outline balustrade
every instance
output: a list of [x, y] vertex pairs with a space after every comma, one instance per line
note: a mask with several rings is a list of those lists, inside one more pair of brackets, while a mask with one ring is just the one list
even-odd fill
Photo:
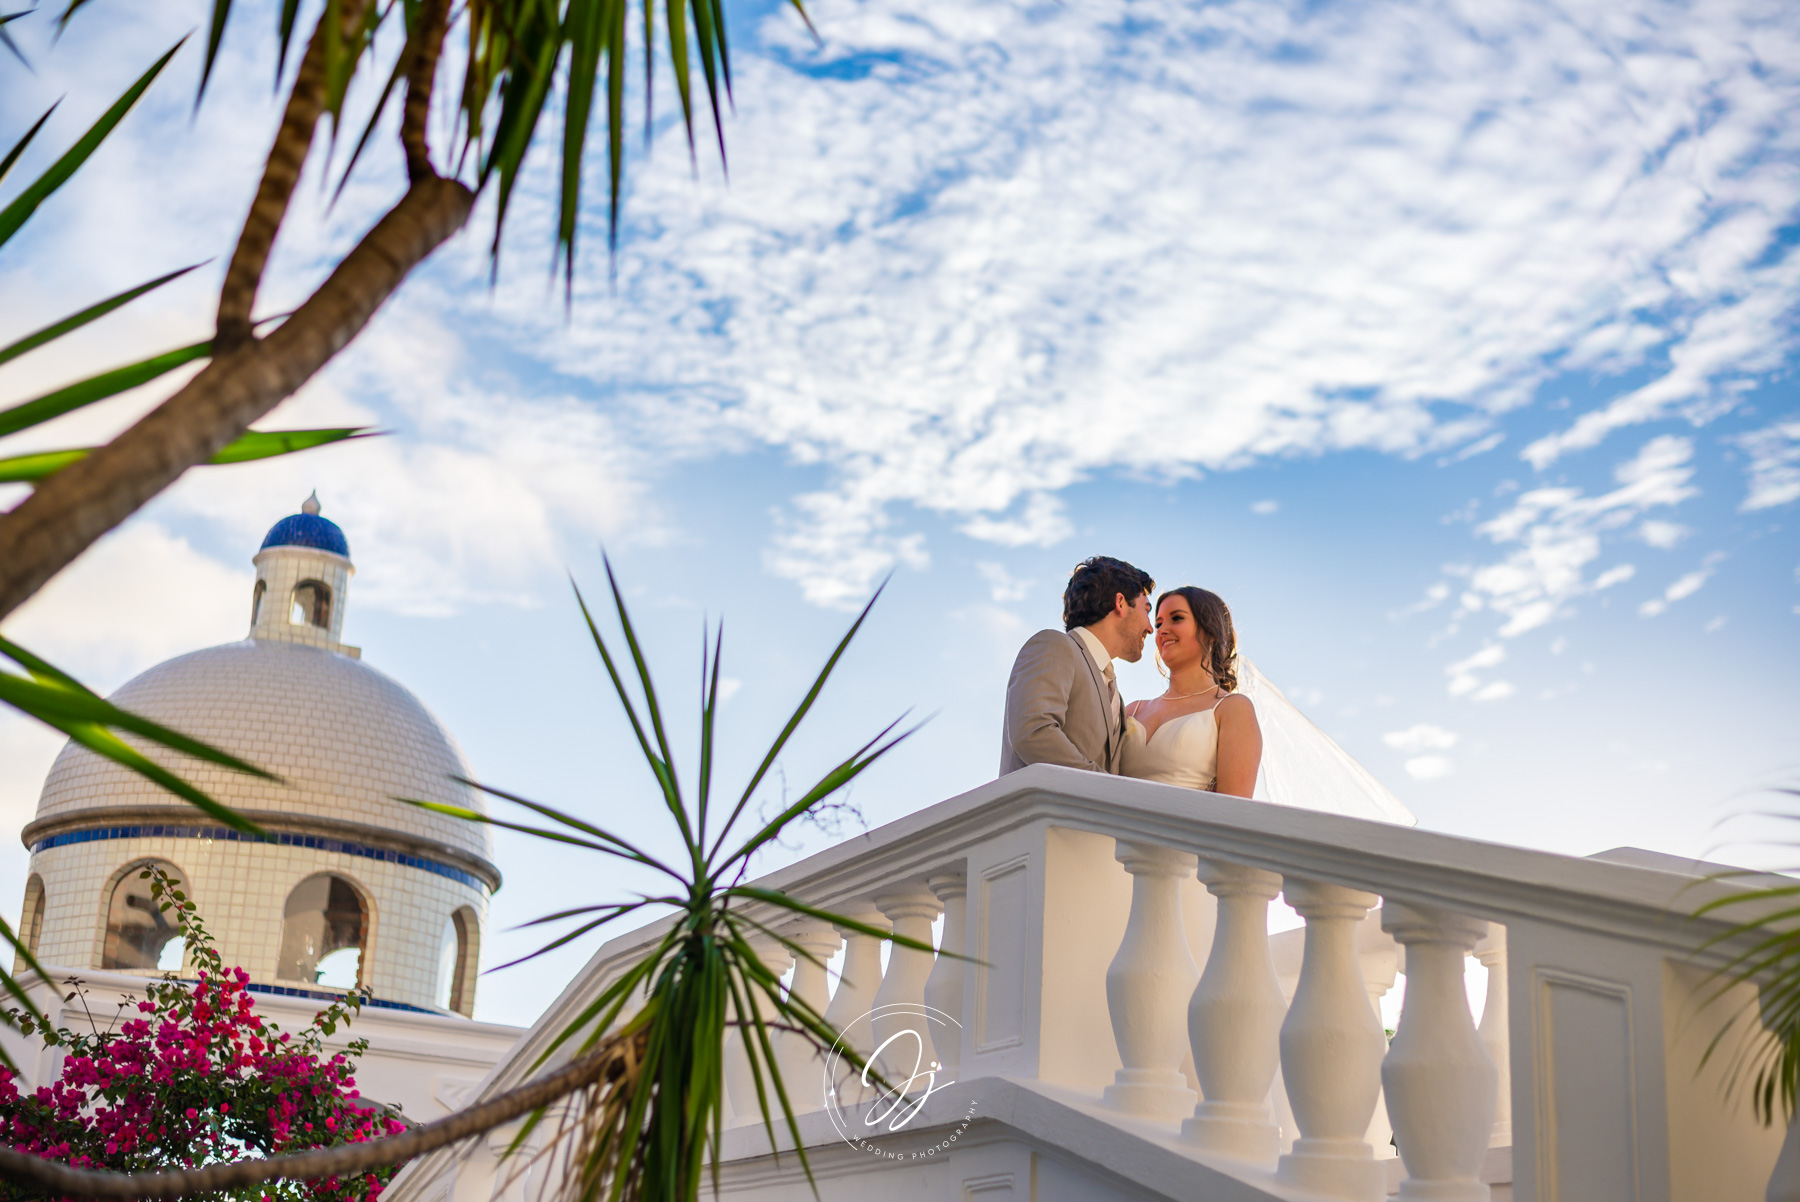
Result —
[[[936, 960], [934, 953], [893, 944], [890, 949], [888, 966], [875, 997], [871, 1025], [879, 1070], [898, 1088], [914, 1075], [937, 1071], [941, 1063], [935, 1049], [933, 1035], [925, 1015], [925, 986]], [[891, 923], [894, 934], [930, 945], [932, 924], [943, 908], [936, 895], [924, 887], [910, 883], [875, 896], [875, 905]]]
[[1201, 1083], [1201, 1102], [1180, 1129], [1185, 1139], [1210, 1151], [1272, 1165], [1283, 1137], [1269, 1109], [1269, 1089], [1280, 1064], [1280, 1030], [1288, 1007], [1269, 952], [1269, 903], [1282, 893], [1281, 875], [1217, 860], [1201, 860], [1201, 881], [1219, 902], [1219, 920], [1213, 929], [1213, 945], [1188, 1007], [1188, 1041], [1193, 1048], [1193, 1071]]
[[[876, 994], [882, 982], [881, 940], [850, 927], [838, 926], [835, 932], [844, 939], [844, 955], [837, 985], [825, 1013], [827, 1024], [839, 1032], [841, 1043], [866, 1059], [872, 1054], [874, 1043], [869, 1014], [876, 1004]], [[881, 928], [891, 925], [885, 916], [865, 906], [839, 909], [843, 915], [869, 927]], [[834, 1086], [849, 1101], [861, 1092], [855, 1074], [847, 1063]]]
[[[1382, 929], [1377, 914], [1371, 913], [1357, 929], [1357, 945], [1365, 985], [1371, 1005], [1379, 1019], [1382, 1000], [1395, 984], [1399, 965], [1399, 947], [1391, 936]], [[1378, 1101], [1365, 1138], [1374, 1150], [1377, 1159], [1392, 1159], [1395, 1153], [1392, 1128], [1383, 1096], [1378, 1095]]]
[[1177, 1123], [1192, 1112], [1197, 1100], [1181, 1068], [1189, 1050], [1184, 1035], [1184, 1015], [1200, 976], [1185, 938], [1180, 899], [1180, 880], [1196, 871], [1194, 854], [1120, 840], [1114, 855], [1132, 876], [1133, 887], [1126, 933], [1105, 977], [1108, 1009], [1122, 1065], [1102, 1096], [1109, 1106], [1143, 1117]]
[[943, 1024], [934, 1033], [934, 1044], [937, 1056], [943, 1067], [940, 1084], [956, 1078], [961, 1062], [964, 1013], [964, 961], [958, 957], [964, 952], [967, 890], [966, 875], [960, 871], [935, 874], [926, 882], [943, 906], [943, 923], [938, 955], [925, 984], [925, 1003], [941, 1015]]
[[1495, 1067], [1497, 1076], [1495, 1115], [1489, 1147], [1504, 1147], [1512, 1144], [1508, 982], [1505, 929], [1494, 924], [1475, 948], [1474, 954], [1488, 973], [1482, 1017], [1477, 1031]]
[[1280, 1152], [1278, 1131], [1267, 1100], [1279, 1061], [1278, 1036], [1287, 1005], [1275, 974], [1267, 931], [1268, 903], [1281, 893], [1282, 881], [1278, 874], [1220, 861], [1200, 860], [1199, 877], [1219, 902], [1212, 949], [1187, 1009], [1187, 1027], [1202, 1098], [1181, 1129], [1185, 1139], [1210, 1151], [1271, 1164]]
[[[745, 1043], [756, 1036], [740, 1025], [735, 1025], [728, 1031], [722, 1054], [726, 1091], [736, 1121], [748, 1121], [753, 1117], [760, 1117], [756, 1077], [751, 1068]], [[784, 975], [794, 962], [793, 956], [777, 941], [766, 936], [757, 936], [748, 942], [771, 972], [777, 976]], [[766, 1020], [770, 1013], [769, 1001], [760, 991], [752, 988], [750, 1002], [756, 1014]], [[772, 1113], [778, 1112], [778, 1102], [770, 1090], [771, 1086], [764, 1063], [759, 1060], [763, 1088]], [[734, 1021], [740, 1018], [734, 1002], [731, 1012]]]
[[1491, 1194], [1480, 1175], [1493, 1124], [1497, 1082], [1496, 1070], [1476, 1030], [1464, 983], [1465, 957], [1486, 932], [1486, 922], [1433, 908], [1388, 902], [1382, 909], [1382, 924], [1406, 949], [1407, 987], [1398, 1029], [1381, 1071], [1399, 1151], [1408, 1173], [1399, 1190], [1400, 1199], [1430, 1199], [1436, 1202], [1485, 1202]]
[[[806, 954], [795, 957], [793, 975], [788, 996], [806, 1004], [822, 1016], [829, 1007], [829, 985], [826, 963], [836, 952], [842, 941], [837, 931], [823, 921], [808, 919], [789, 926], [781, 932]], [[777, 1060], [788, 1096], [796, 1114], [819, 1109], [825, 1101], [823, 1065], [827, 1049], [821, 1050], [811, 1037], [800, 1031], [781, 1031], [773, 1036]]]
[[[1151, 786], [1036, 768], [772, 875], [769, 886], [923, 944], [939, 912], [945, 921], [937, 953], [894, 946], [883, 974], [881, 938], [782, 915], [785, 935], [823, 961], [843, 942], [843, 970], [833, 992], [821, 967], [802, 958], [789, 986], [864, 1056], [899, 1035], [889, 1079], [911, 1077], [915, 1051], [961, 1085], [916, 1125], [928, 1129], [978, 1103], [996, 1144], [1051, 1146], [1135, 1181], [1145, 1195], [1292, 1197], [1382, 1202], [1389, 1187], [1391, 1133], [1403, 1163], [1398, 1196], [1408, 1202], [1482, 1202], [1512, 1143], [1508, 1023], [1534, 1050], [1521, 1060], [1520, 1187], [1572, 1197], [1654, 1196], [1742, 1198], [1744, 1190], [1670, 1189], [1666, 1161], [1708, 1187], [1729, 1173], [1766, 1174], [1779, 1133], [1740, 1132], [1681, 1072], [1667, 1046], [1669, 963], [1698, 946], [1705, 924], [1666, 924], [1675, 870], [1583, 861], [1270, 806], [1151, 792]], [[761, 1120], [736, 1030], [727, 1057], [728, 1104], [740, 1129], [727, 1138], [727, 1196], [763, 1189], [766, 1143], [741, 1127]], [[805, 1045], [783, 1034], [776, 1051], [797, 1112], [818, 1106], [822, 1076]], [[1800, 1197], [1800, 1126], [1796, 1126], [1769, 1197]], [[1407, 971], [1405, 1001], [1391, 1047], [1378, 1014], [1401, 966]], [[1508, 1014], [1510, 967], [1542, 993], [1544, 1012]], [[1477, 1025], [1464, 987], [1467, 954], [1487, 968], [1486, 1004]], [[1269, 903], [1284, 893], [1305, 929], [1267, 935]], [[612, 972], [661, 936], [653, 930], [604, 954]], [[1217, 912], [1208, 947], [1191, 946], [1196, 901]], [[1649, 1108], [1603, 1113], [1665, 1092], [1683, 1127]], [[977, 976], [956, 957], [967, 949], [991, 963]], [[505, 1084], [522, 1081], [536, 1062], [521, 1055]], [[865, 1098], [843, 1080], [832, 1085], [851, 1106]], [[1046, 1192], [1085, 1196], [1063, 1175]], [[788, 958], [764, 942], [761, 952], [779, 971]], [[1565, 1108], [1544, 1126], [1541, 1099]], [[935, 1197], [937, 1178], [925, 1176], [915, 1192]], [[964, 1157], [965, 1139], [937, 1163]]]
[[1296, 992], [1280, 1031], [1280, 1059], [1289, 1101], [1299, 1133], [1291, 1151], [1279, 1159], [1278, 1176], [1295, 1186], [1355, 1202], [1379, 1202], [1386, 1195], [1386, 1175], [1365, 1138], [1381, 1087], [1379, 1070], [1388, 1042], [1370, 1001], [1356, 947], [1356, 927], [1378, 899], [1374, 894], [1334, 885], [1287, 878], [1285, 899], [1306, 921], [1303, 962]]

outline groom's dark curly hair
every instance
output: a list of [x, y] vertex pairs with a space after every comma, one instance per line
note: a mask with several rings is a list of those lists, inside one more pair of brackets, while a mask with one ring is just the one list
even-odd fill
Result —
[[1096, 555], [1083, 561], [1074, 569], [1064, 593], [1063, 619], [1067, 630], [1093, 625], [1114, 611], [1117, 596], [1124, 595], [1129, 603], [1153, 591], [1156, 583], [1149, 574], [1119, 559]]

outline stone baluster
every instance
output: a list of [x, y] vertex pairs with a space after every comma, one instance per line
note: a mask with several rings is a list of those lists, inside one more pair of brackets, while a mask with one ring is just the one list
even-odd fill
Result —
[[1125, 935], [1105, 977], [1109, 1012], [1122, 1065], [1103, 1095], [1107, 1105], [1143, 1117], [1176, 1123], [1192, 1112], [1197, 1100], [1180, 1068], [1188, 1052], [1184, 1017], [1200, 975], [1186, 941], [1181, 914], [1180, 882], [1196, 870], [1196, 856], [1159, 846], [1119, 840], [1114, 855], [1133, 877], [1132, 898]]
[[[1399, 949], [1393, 938], [1381, 929], [1377, 914], [1371, 914], [1358, 928], [1358, 948], [1365, 984], [1372, 1007], [1380, 1020], [1382, 1000], [1395, 984], [1399, 965]], [[1395, 1154], [1392, 1129], [1384, 1099], [1378, 1096], [1378, 1101], [1365, 1137], [1378, 1160], [1392, 1159]]]
[[[842, 941], [836, 930], [822, 921], [807, 919], [790, 926], [782, 933], [808, 955], [796, 957], [789, 997], [805, 1003], [822, 1016], [829, 1007], [829, 986], [826, 963], [836, 952]], [[811, 1037], [801, 1031], [782, 1031], [772, 1037], [785, 1089], [796, 1114], [817, 1110], [825, 1103], [823, 1064], [828, 1049], [821, 1049]]]
[[1267, 933], [1268, 903], [1282, 891], [1279, 874], [1235, 864], [1201, 859], [1198, 874], [1219, 905], [1211, 952], [1186, 1012], [1194, 1065], [1203, 1098], [1182, 1127], [1183, 1138], [1207, 1150], [1264, 1164], [1273, 1164], [1279, 1153], [1279, 1133], [1266, 1100], [1279, 1063], [1279, 1034], [1287, 1005], [1274, 970]]
[[1505, 928], [1491, 923], [1488, 934], [1476, 945], [1474, 955], [1488, 972], [1483, 1013], [1477, 1032], [1496, 1069], [1497, 1079], [1495, 1116], [1489, 1146], [1502, 1147], [1512, 1146], [1508, 982]]
[[513, 1145], [523, 1125], [516, 1121], [488, 1131], [485, 1144], [493, 1166], [493, 1180], [491, 1195], [495, 1202], [531, 1202], [533, 1191], [534, 1162], [542, 1151], [545, 1132], [551, 1129], [548, 1124], [539, 1124], [516, 1150]]
[[938, 1013], [934, 1017], [934, 1047], [943, 1068], [940, 1085], [955, 1079], [961, 1058], [964, 988], [964, 961], [956, 957], [964, 951], [967, 885], [965, 873], [958, 871], [932, 875], [926, 882], [945, 908], [938, 955], [925, 986], [925, 1003]]
[[1278, 1178], [1299, 1188], [1356, 1202], [1381, 1202], [1386, 1193], [1386, 1175], [1365, 1138], [1381, 1087], [1380, 1066], [1388, 1045], [1381, 1024], [1370, 1003], [1356, 947], [1356, 928], [1378, 897], [1346, 887], [1289, 878], [1285, 890], [1286, 901], [1306, 920], [1303, 963], [1297, 988], [1280, 1033], [1280, 1057], [1286, 1089], [1299, 1134], [1290, 1152], [1279, 1159]]
[[[723, 1052], [725, 1084], [734, 1117], [737, 1121], [761, 1120], [761, 1109], [758, 1101], [756, 1075], [751, 1068], [746, 1044], [756, 1038], [754, 1032], [746, 1032], [741, 1026], [734, 1026], [728, 1031]], [[794, 964], [793, 956], [780, 944], [766, 935], [750, 939], [750, 945], [771, 972], [780, 977]], [[779, 1104], [772, 1092], [765, 1062], [760, 1059], [762, 1049], [758, 1045], [759, 1069], [771, 1114], [778, 1112]], [[767, 998], [757, 991], [751, 993], [751, 1004], [757, 1014], [766, 1019], [771, 1009]], [[738, 1017], [734, 1002], [730, 1013], [734, 1020]], [[771, 1045], [776, 1041], [771, 1031]]]
[[[840, 1033], [842, 1044], [866, 1059], [871, 1053], [874, 1045], [869, 1018], [882, 978], [880, 953], [882, 940], [847, 927], [840, 926], [835, 929], [845, 942], [845, 952], [836, 989], [825, 1012], [827, 1024]], [[848, 1105], [860, 1095], [860, 1084], [846, 1063], [834, 1086], [843, 1095], [841, 1100]], [[841, 913], [869, 927], [882, 928], [892, 925], [880, 913], [871, 909], [845, 908]]]
[[[930, 1075], [940, 1068], [929, 1021], [925, 1018], [925, 986], [934, 965], [935, 954], [894, 944], [890, 948], [888, 965], [876, 995], [871, 1024], [879, 1069], [894, 1088], [907, 1091], [907, 1082], [917, 1074], [920, 1079], [916, 1088], [923, 1088]], [[931, 945], [931, 925], [943, 908], [934, 893], [920, 886], [909, 884], [876, 896], [874, 905], [891, 921], [894, 934]]]
[[1476, 1030], [1464, 985], [1465, 957], [1487, 930], [1483, 921], [1437, 909], [1389, 902], [1382, 909], [1382, 926], [1406, 947], [1407, 987], [1397, 1033], [1381, 1071], [1400, 1154], [1408, 1174], [1400, 1185], [1399, 1198], [1450, 1202], [1485, 1202], [1491, 1194], [1480, 1178], [1493, 1123], [1497, 1085], [1496, 1069]]

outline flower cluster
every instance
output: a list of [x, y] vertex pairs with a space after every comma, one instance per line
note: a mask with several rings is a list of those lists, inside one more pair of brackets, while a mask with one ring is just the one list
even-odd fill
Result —
[[[184, 982], [171, 975], [146, 987], [146, 998], [122, 1004], [116, 1031], [91, 1021], [89, 1034], [40, 1027], [22, 1011], [11, 1012], [22, 1029], [65, 1051], [58, 1080], [24, 1093], [11, 1072], [0, 1065], [0, 1140], [20, 1150], [78, 1166], [128, 1171], [189, 1167], [363, 1141], [403, 1131], [406, 1125], [391, 1110], [361, 1100], [352, 1072], [368, 1041], [352, 1040], [346, 1050], [327, 1055], [322, 1041], [352, 1019], [367, 996], [356, 991], [317, 1014], [306, 1030], [291, 1035], [255, 1013], [245, 970], [225, 967], [193, 905], [174, 881], [155, 868], [146, 871], [155, 901], [177, 921], [198, 979]], [[399, 1168], [390, 1166], [348, 1179], [270, 1183], [231, 1195], [247, 1202], [374, 1202]], [[35, 1196], [21, 1188], [0, 1180], [0, 1202]], [[78, 982], [68, 1000], [85, 996]]]

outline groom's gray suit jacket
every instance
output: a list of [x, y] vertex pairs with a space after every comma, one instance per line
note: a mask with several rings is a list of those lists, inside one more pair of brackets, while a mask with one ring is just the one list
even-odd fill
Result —
[[1101, 772], [1118, 773], [1123, 727], [1111, 719], [1106, 682], [1085, 646], [1071, 631], [1043, 630], [1029, 638], [1016, 657], [1007, 690], [1000, 765], [1001, 776], [1034, 763], [1057, 764]]

